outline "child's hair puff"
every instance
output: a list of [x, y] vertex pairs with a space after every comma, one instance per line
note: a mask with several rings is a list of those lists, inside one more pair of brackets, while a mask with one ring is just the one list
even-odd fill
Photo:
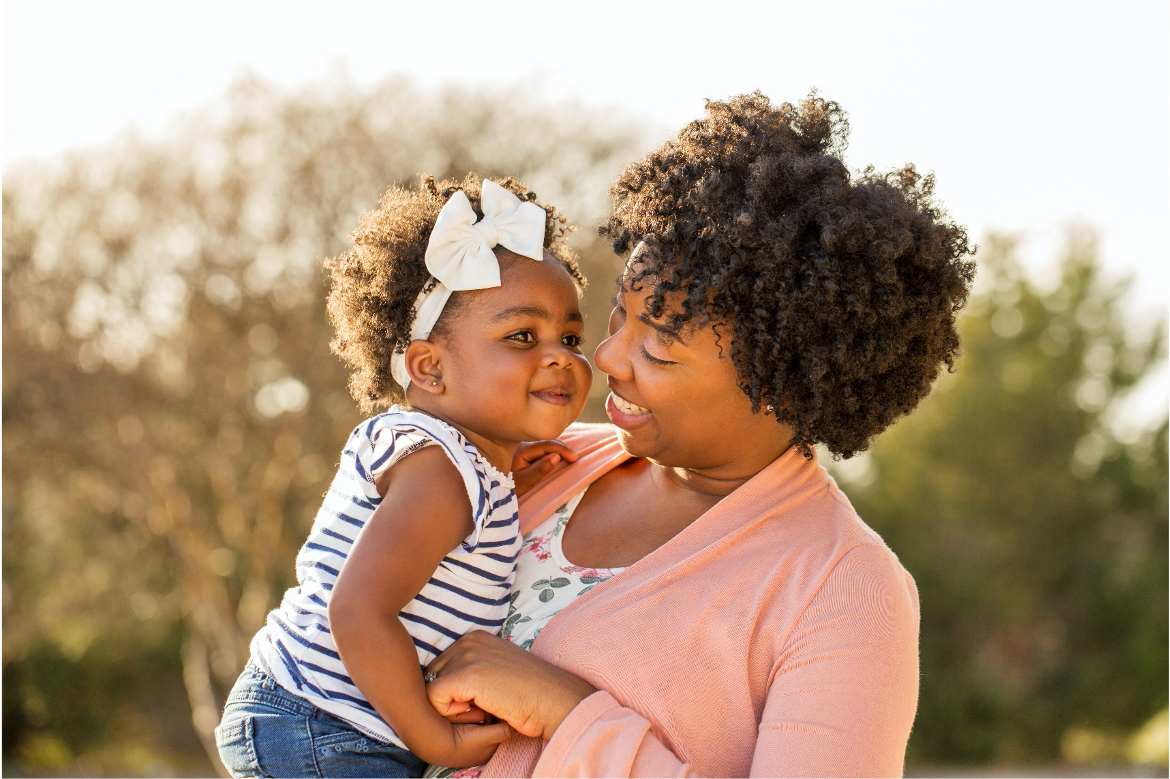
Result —
[[[836, 456], [849, 457], [868, 448], [874, 436], [917, 405], [928, 394], [941, 366], [952, 369], [961, 344], [954, 317], [966, 300], [975, 270], [966, 234], [933, 199], [933, 176], [922, 177], [909, 165], [892, 173], [850, 172], [841, 158], [849, 128], [841, 107], [812, 94], [799, 105], [774, 106], [759, 92], [707, 105], [707, 116], [685, 127], [676, 138], [622, 171], [612, 188], [614, 212], [600, 230], [619, 255], [646, 241], [632, 286], [648, 285], [650, 316], [666, 316], [670, 327], [680, 330], [714, 321], [719, 334], [730, 330], [730, 352], [741, 388], [757, 412], [762, 409], [793, 429], [797, 446], [807, 455], [818, 442]], [[681, 308], [670, 314], [666, 298], [681, 299]]]
[[[440, 211], [454, 192], [463, 190], [478, 218], [483, 218], [480, 203], [481, 178], [472, 172], [461, 182], [447, 180], [436, 182], [432, 176], [422, 175], [417, 189], [394, 186], [385, 191], [376, 210], [363, 213], [358, 227], [350, 235], [355, 247], [325, 263], [332, 278], [326, 308], [337, 333], [330, 343], [333, 352], [354, 367], [347, 386], [364, 413], [372, 413], [391, 404], [405, 402], [405, 391], [392, 379], [391, 355], [409, 345], [416, 298], [432, 277], [423, 262], [429, 238]], [[567, 246], [566, 235], [574, 229], [553, 204], [543, 204], [516, 178], [491, 179], [524, 201], [536, 202], [546, 213], [544, 249], [560, 261], [582, 289], [586, 282], [578, 268], [576, 254]], [[461, 293], [455, 292], [432, 332], [441, 337], [459, 308]]]

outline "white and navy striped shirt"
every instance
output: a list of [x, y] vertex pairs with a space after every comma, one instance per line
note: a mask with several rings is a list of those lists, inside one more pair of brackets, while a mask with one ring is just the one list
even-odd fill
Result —
[[433, 417], [392, 406], [389, 411], [366, 421], [355, 428], [342, 455], [340, 466], [307, 539], [296, 558], [297, 587], [290, 588], [251, 643], [251, 657], [286, 689], [371, 736], [400, 746], [405, 746], [350, 679], [330, 634], [327, 611], [333, 586], [358, 535], [381, 500], [374, 479], [405, 456], [427, 446], [440, 446], [461, 473], [473, 511], [474, 531], [445, 557], [422, 590], [401, 610], [399, 616], [413, 640], [423, 667], [463, 634], [479, 628], [495, 633], [505, 621], [520, 543], [516, 498], [512, 479], [491, 466], [471, 443], [452, 427]]

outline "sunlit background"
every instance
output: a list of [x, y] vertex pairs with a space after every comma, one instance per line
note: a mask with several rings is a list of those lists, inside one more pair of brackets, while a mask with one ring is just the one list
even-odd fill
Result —
[[[596, 232], [615, 173], [703, 113], [703, 101], [759, 89], [777, 102], [799, 100], [814, 87], [849, 112], [851, 167], [916, 165], [937, 175], [937, 195], [980, 246], [977, 292], [963, 319], [965, 359], [911, 418], [893, 427], [866, 457], [829, 464], [858, 508], [917, 578], [923, 606], [922, 698], [908, 757], [909, 774], [1167, 774], [1167, 290], [1170, 283], [1170, 5], [1151, 3], [218, 3], [5, 2], [3, 9], [3, 774], [8, 775], [209, 775], [219, 771], [209, 733], [254, 632], [292, 577], [292, 564], [357, 410], [345, 392], [345, 368], [329, 353], [319, 261], [346, 249], [348, 233], [385, 187], [418, 175], [516, 174], [580, 226], [573, 243], [592, 282], [585, 301], [589, 340], [600, 340], [617, 265]], [[599, 394], [585, 416], [601, 419]]]

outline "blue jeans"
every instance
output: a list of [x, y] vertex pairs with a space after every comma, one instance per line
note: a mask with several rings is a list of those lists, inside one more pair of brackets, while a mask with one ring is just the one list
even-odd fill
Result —
[[365, 735], [346, 722], [323, 711], [279, 686], [275, 680], [250, 661], [229, 694], [222, 720], [215, 733], [220, 758], [233, 777], [420, 777], [427, 766], [409, 751]]

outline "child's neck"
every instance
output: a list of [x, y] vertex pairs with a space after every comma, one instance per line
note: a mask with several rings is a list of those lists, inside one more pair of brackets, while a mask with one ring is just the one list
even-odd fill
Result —
[[487, 437], [471, 429], [434, 408], [427, 408], [425, 403], [410, 406], [411, 410], [426, 414], [442, 421], [455, 428], [476, 447], [486, 460], [494, 467], [505, 474], [511, 474], [513, 458], [520, 442], [500, 442]]

